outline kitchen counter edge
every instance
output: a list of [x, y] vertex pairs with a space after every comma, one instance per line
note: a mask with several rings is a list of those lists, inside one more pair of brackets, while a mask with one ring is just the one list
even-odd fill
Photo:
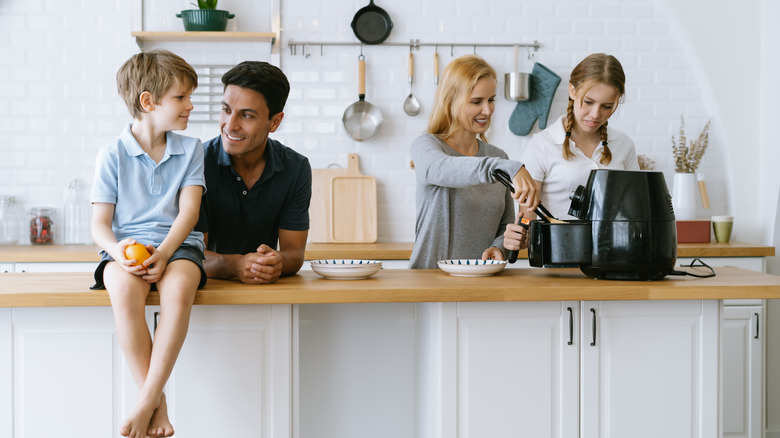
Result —
[[[780, 277], [739, 268], [716, 268], [717, 277], [703, 278], [670, 276], [658, 281], [615, 281], [589, 279], [577, 269], [508, 269], [489, 277], [454, 277], [436, 269], [428, 270], [384, 269], [372, 277], [362, 280], [327, 280], [308, 270], [267, 285], [247, 285], [234, 281], [210, 279], [205, 287], [197, 292], [195, 305], [367, 303], [547, 301], [663, 300], [762, 299], [780, 298]], [[91, 273], [20, 273], [0, 275], [0, 307], [40, 307], [109, 306], [110, 302], [107, 292], [88, 290], [93, 281]], [[159, 297], [156, 292], [151, 292], [147, 301], [148, 305], [159, 305]]]
[[[413, 243], [403, 242], [389, 242], [385, 243], [308, 243], [304, 259], [308, 260], [329, 259], [409, 260], [413, 247]], [[0, 263], [91, 262], [99, 261], [97, 246], [89, 245], [9, 245], [0, 247]], [[775, 255], [775, 247], [733, 242], [729, 243], [679, 243], [677, 257], [763, 257]], [[527, 258], [527, 251], [520, 251], [519, 258]]]

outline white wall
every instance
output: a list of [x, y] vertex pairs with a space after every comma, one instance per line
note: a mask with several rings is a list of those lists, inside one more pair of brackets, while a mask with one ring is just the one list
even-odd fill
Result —
[[[639, 153], [649, 154], [669, 177], [673, 169], [670, 138], [679, 129], [679, 116], [685, 114], [689, 135], [696, 135], [709, 117], [714, 117], [714, 132], [700, 170], [706, 175], [713, 207], [710, 212], [699, 210], [700, 216], [732, 212], [728, 181], [734, 171], [726, 165], [728, 121], [720, 119], [717, 107], [707, 100], [707, 69], [697, 70], [670, 14], [654, 0], [572, 2], [568, 0], [467, 2], [462, 0], [397, 1], [381, 3], [396, 24], [388, 41], [457, 42], [507, 43], [540, 41], [542, 47], [535, 59], [562, 75], [565, 83], [573, 65], [589, 53], [603, 50], [620, 58], [628, 75], [627, 100], [610, 123], [629, 134], [635, 141]], [[74, 4], [42, 0], [0, 0], [0, 94], [0, 193], [15, 195], [25, 209], [36, 204], [62, 208], [64, 188], [75, 177], [90, 183], [95, 151], [116, 136], [129, 117], [115, 92], [114, 75], [121, 62], [138, 50], [129, 34], [133, 26], [131, 2], [88, 0]], [[363, 173], [378, 177], [379, 241], [412, 241], [414, 237], [414, 178], [409, 166], [408, 146], [425, 128], [433, 96], [432, 64], [433, 48], [427, 46], [416, 52], [415, 94], [423, 103], [423, 114], [413, 118], [402, 113], [402, 101], [408, 94], [406, 71], [407, 47], [365, 46], [364, 52], [368, 66], [367, 100], [380, 108], [386, 121], [378, 135], [362, 143], [351, 140], [344, 131], [340, 119], [346, 107], [357, 99], [356, 76], [357, 47], [323, 47], [323, 56], [315, 45], [309, 58], [291, 55], [286, 43], [289, 39], [319, 41], [356, 41], [349, 24], [355, 12], [366, 4], [362, 1], [289, 0], [282, 2], [282, 37], [281, 64], [291, 80], [292, 90], [282, 127], [275, 137], [310, 157], [313, 167], [324, 167], [333, 162], [345, 165], [347, 153], [360, 153]], [[268, 44], [171, 43], [154, 45], [176, 50], [192, 63], [234, 63], [244, 59], [269, 59]], [[507, 150], [511, 157], [518, 157], [528, 138], [513, 135], [506, 126], [514, 104], [499, 97], [490, 135], [491, 141]], [[170, 15], [183, 5], [181, 0], [156, 1], [144, 12], [146, 30], [175, 30], [181, 24]], [[221, 0], [220, 8], [243, 11], [233, 26], [238, 30], [270, 30], [267, 4], [244, 12], [245, 1]], [[480, 49], [476, 51], [494, 65], [501, 76], [512, 68], [512, 48]], [[216, 127], [191, 124], [186, 133], [206, 139], [216, 134]], [[474, 49], [438, 47], [443, 66], [453, 58]], [[761, 238], [743, 227], [741, 213], [737, 212], [735, 239]], [[564, 110], [565, 94], [559, 90], [553, 104], [551, 121]], [[724, 26], [723, 33], [739, 35], [737, 30]], [[724, 58], [725, 68], [736, 64], [732, 58]], [[531, 63], [524, 59], [520, 67], [530, 71]]]

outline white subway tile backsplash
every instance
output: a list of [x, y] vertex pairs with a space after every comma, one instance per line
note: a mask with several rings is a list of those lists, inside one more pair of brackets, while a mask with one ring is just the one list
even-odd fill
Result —
[[621, 3], [617, 1], [600, 1], [598, 2], [589, 2], [589, 6], [590, 12], [589, 16], [595, 18], [616, 18], [620, 17], [621, 13]]
[[[138, 49], [131, 35], [132, 2], [82, 0], [76, 4], [39, 0], [6, 0], [0, 8], [0, 154], [0, 193], [18, 195], [22, 206], [49, 204], [61, 210], [64, 187], [76, 176], [91, 184], [95, 152], [118, 135], [130, 118], [116, 91], [115, 76], [117, 68]], [[627, 98], [610, 124], [631, 136], [640, 153], [650, 154], [659, 170], [672, 170], [670, 136], [679, 129], [679, 115], [684, 112], [693, 132], [699, 130], [710, 114], [702, 97], [701, 84], [680, 42], [654, 0], [595, 0], [587, 2], [563, 0], [468, 2], [464, 0], [399, 0], [380, 4], [391, 16], [395, 26], [387, 42], [406, 43], [413, 38], [425, 43], [440, 43], [441, 71], [455, 57], [475, 51], [473, 47], [448, 47], [446, 43], [506, 43], [539, 41], [542, 47], [534, 57], [563, 78], [552, 104], [549, 123], [563, 113], [567, 102], [566, 87], [571, 68], [590, 52], [607, 52], [619, 58], [627, 73]], [[326, 2], [322, 0], [283, 0], [280, 62], [292, 85], [283, 125], [271, 136], [307, 155], [315, 168], [336, 162], [345, 167], [347, 153], [360, 153], [362, 173], [375, 176], [378, 183], [380, 241], [413, 241], [415, 210], [415, 174], [409, 167], [409, 145], [426, 127], [433, 99], [433, 47], [424, 46], [415, 51], [414, 93], [423, 104], [423, 113], [413, 118], [402, 113], [402, 100], [408, 95], [407, 70], [408, 47], [363, 45], [368, 67], [366, 99], [381, 110], [385, 120], [377, 136], [360, 143], [347, 136], [340, 120], [346, 107], [357, 100], [357, 46], [309, 46], [309, 58], [291, 53], [287, 40], [358, 42], [349, 25], [354, 13], [368, 2]], [[195, 64], [235, 64], [246, 59], [271, 60], [269, 43], [196, 43], [166, 42], [145, 44], [145, 48], [167, 48]], [[508, 120], [515, 105], [499, 96], [489, 135], [492, 143], [503, 148], [516, 160], [531, 136], [516, 136], [508, 130]], [[240, 15], [229, 24], [236, 30], [270, 31], [270, 6], [265, 2], [228, 2], [224, 7]], [[181, 20], [174, 16], [187, 2], [146, 2], [144, 12], [145, 30], [182, 30]], [[512, 48], [479, 48], [475, 50], [497, 69], [501, 96], [503, 73], [513, 69]], [[723, 165], [720, 140], [713, 135], [704, 165], [715, 170]], [[192, 124], [185, 134], [208, 139], [219, 133], [216, 123], [212, 125]], [[722, 173], [708, 171], [708, 185], [725, 187]], [[519, 69], [530, 72], [531, 63], [522, 52]], [[713, 205], [725, 206], [725, 194], [723, 200], [711, 195]]]
[[631, 35], [636, 34], [636, 21], [628, 19], [622, 19], [616, 20], [612, 19], [610, 20], [606, 20], [605, 24], [605, 30], [607, 34], [616, 36]]

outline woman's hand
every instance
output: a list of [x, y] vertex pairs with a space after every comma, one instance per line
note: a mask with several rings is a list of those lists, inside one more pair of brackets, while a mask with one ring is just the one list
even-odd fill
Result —
[[507, 226], [504, 235], [504, 247], [508, 250], [518, 250], [527, 248], [528, 244], [528, 232], [526, 228], [518, 224], [524, 214], [522, 211], [518, 213], [516, 222], [513, 224], [507, 224]]
[[536, 209], [539, 203], [539, 191], [536, 183], [524, 166], [514, 175], [512, 180], [514, 189], [514, 193], [510, 195], [517, 200], [521, 208], [528, 211], [532, 211]]
[[494, 260], [503, 261], [505, 260], [502, 251], [496, 247], [492, 246], [483, 252], [481, 260]]

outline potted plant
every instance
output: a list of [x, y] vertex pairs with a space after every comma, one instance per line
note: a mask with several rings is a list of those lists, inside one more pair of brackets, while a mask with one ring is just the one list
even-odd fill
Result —
[[236, 16], [224, 10], [216, 9], [218, 0], [197, 0], [199, 9], [194, 9], [182, 10], [180, 14], [176, 14], [176, 16], [182, 18], [183, 23], [186, 31], [226, 31], [228, 19], [232, 19]]
[[694, 220], [696, 211], [696, 190], [697, 178], [696, 171], [708, 145], [710, 122], [708, 121], [696, 140], [687, 139], [684, 131], [685, 125], [684, 119], [681, 115], [681, 126], [677, 140], [672, 135], [672, 143], [675, 162], [675, 171], [673, 185], [672, 202], [675, 215], [678, 220]]

